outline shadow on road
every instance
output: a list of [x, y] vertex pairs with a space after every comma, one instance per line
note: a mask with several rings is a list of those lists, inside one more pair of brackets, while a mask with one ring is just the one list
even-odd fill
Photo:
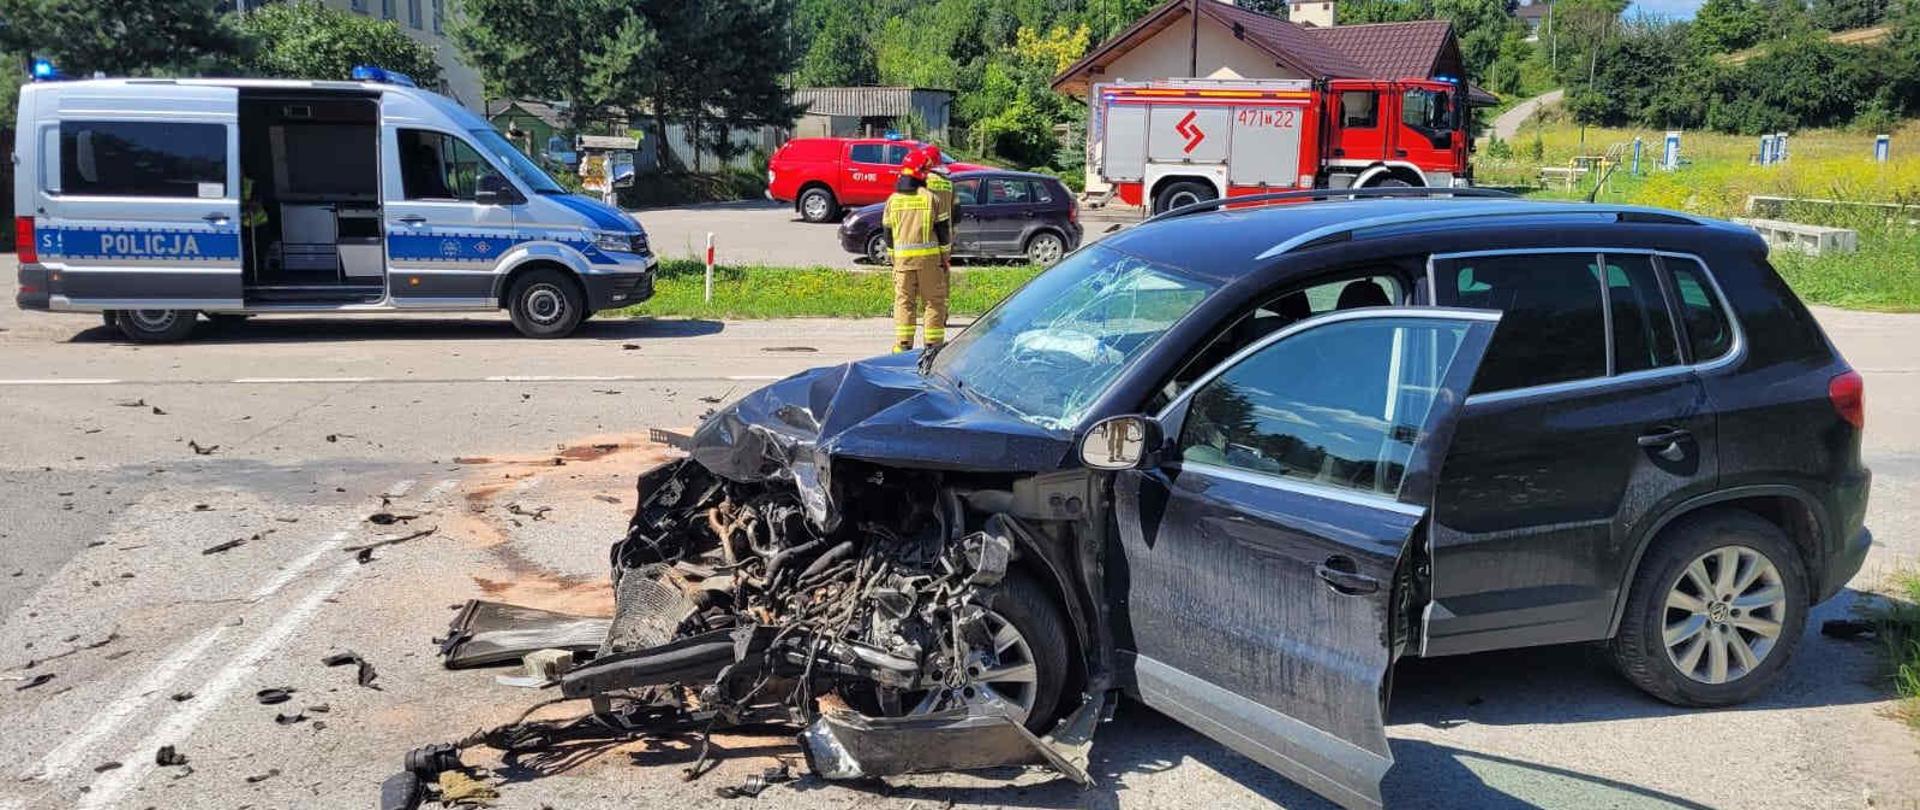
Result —
[[[492, 340], [520, 337], [508, 319], [498, 317], [478, 318], [453, 315], [443, 319], [414, 317], [396, 318], [365, 316], [314, 318], [254, 318], [240, 324], [222, 325], [200, 322], [188, 343], [227, 344], [304, 342], [308, 343], [395, 340], [430, 340], [437, 341]], [[694, 337], [719, 333], [725, 329], [724, 323], [716, 320], [686, 319], [627, 318], [613, 316], [588, 321], [564, 341], [608, 341]], [[117, 330], [100, 325], [73, 334], [68, 343], [99, 343], [127, 341]]]

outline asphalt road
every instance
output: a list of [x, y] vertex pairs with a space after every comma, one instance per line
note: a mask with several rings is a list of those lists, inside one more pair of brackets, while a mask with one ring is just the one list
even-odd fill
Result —
[[[537, 696], [493, 682], [494, 671], [445, 672], [432, 645], [460, 601], [480, 597], [580, 611], [605, 610], [605, 547], [624, 530], [634, 474], [663, 456], [646, 429], [688, 427], [715, 404], [796, 369], [868, 355], [886, 344], [883, 322], [593, 321], [573, 340], [517, 339], [503, 317], [266, 318], [189, 343], [154, 348], [118, 342], [90, 316], [32, 314], [0, 305], [0, 646], [0, 675], [53, 679], [0, 681], [0, 756], [16, 777], [0, 781], [0, 808], [365, 806], [407, 749], [509, 719]], [[1778, 689], [1752, 705], [1716, 712], [1681, 711], [1642, 697], [1581, 645], [1408, 663], [1397, 672], [1389, 730], [1398, 764], [1386, 783], [1390, 804], [1414, 807], [1920, 807], [1916, 736], [1893, 718], [1870, 645], [1813, 635]], [[1097, 737], [1087, 791], [1037, 773], [925, 777], [860, 787], [805, 781], [772, 789], [755, 802], [773, 808], [1326, 806], [1303, 790], [1153, 712], [1128, 704]], [[678, 777], [693, 753], [688, 739], [570, 750], [549, 759], [496, 762], [504, 807], [726, 806], [712, 792], [793, 753], [785, 732], [721, 737], [719, 770], [691, 783]], [[1866, 587], [1920, 552], [1920, 366], [1910, 349], [1920, 318], [1821, 311], [1831, 335], [1868, 379], [1869, 459], [1878, 474], [1870, 520], [1881, 543], [1855, 587]], [[371, 688], [319, 659], [348, 648], [378, 668]], [[429, 528], [435, 532], [355, 561], [348, 546]], [[260, 705], [255, 693], [271, 686], [295, 689], [288, 703]], [[379, 510], [418, 518], [387, 528], [363, 520]], [[184, 767], [154, 764], [164, 744], [189, 757]], [[1847, 613], [1853, 594], [1815, 611], [1814, 621]], [[12, 295], [13, 263], [2, 257], [0, 295]]]

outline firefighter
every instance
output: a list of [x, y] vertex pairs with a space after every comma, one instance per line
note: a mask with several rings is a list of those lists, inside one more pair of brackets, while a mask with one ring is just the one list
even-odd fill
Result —
[[943, 266], [950, 272], [955, 235], [954, 224], [958, 221], [954, 188], [941, 161], [941, 154], [938, 145], [928, 144], [922, 148], [922, 155], [926, 168], [926, 186], [934, 195], [942, 210], [936, 225], [937, 235], [942, 246]]
[[942, 219], [947, 210], [926, 186], [927, 171], [926, 156], [917, 150], [908, 155], [902, 166], [895, 190], [886, 203], [882, 222], [891, 236], [894, 268], [894, 290], [895, 352], [909, 351], [913, 348], [917, 299], [924, 299], [926, 315], [926, 344], [930, 347], [944, 343], [948, 301], [947, 279], [941, 236], [950, 223]]

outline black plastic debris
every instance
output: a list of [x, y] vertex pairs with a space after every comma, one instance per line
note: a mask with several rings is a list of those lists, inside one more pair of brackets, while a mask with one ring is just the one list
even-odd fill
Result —
[[375, 561], [374, 548], [363, 548], [356, 552], [355, 558], [356, 562], [363, 565]]
[[123, 763], [116, 761], [107, 761], [95, 766], [92, 770], [96, 773], [103, 773], [123, 767]]
[[323, 664], [330, 667], [342, 666], [352, 664], [356, 666], [356, 681], [359, 686], [375, 688], [373, 685], [378, 676], [376, 669], [360, 655], [350, 650], [328, 654], [320, 660]]
[[165, 745], [158, 749], [155, 756], [155, 764], [163, 767], [180, 766], [188, 765], [189, 759], [186, 755], [179, 753], [174, 745]]
[[256, 692], [256, 701], [263, 705], [274, 705], [288, 701], [295, 690], [287, 687], [274, 687], [262, 689]]
[[279, 776], [282, 772], [277, 768], [273, 768], [262, 774], [258, 774], [245, 777], [245, 782], [249, 784], [256, 784]]
[[275, 722], [280, 725], [292, 725], [304, 722], [308, 719], [304, 713], [296, 712], [291, 714], [283, 713], [278, 713], [275, 717]]
[[715, 787], [714, 794], [721, 799], [756, 798], [768, 788], [774, 785], [792, 781], [793, 778], [789, 764], [783, 763], [778, 766], [767, 768], [761, 773], [749, 775], [741, 784]]
[[172, 694], [169, 698], [175, 702], [184, 702], [195, 698], [195, 693], [191, 691], [180, 691]]
[[1821, 631], [1824, 636], [1844, 640], [1849, 640], [1876, 635], [1878, 628], [1874, 622], [1862, 619], [1832, 619], [1822, 622]]
[[419, 518], [419, 515], [405, 514], [398, 514], [382, 511], [369, 515], [366, 520], [371, 523], [382, 526], [408, 522]]
[[260, 535], [256, 534], [250, 537], [231, 540], [227, 541], [205, 548], [200, 552], [204, 555], [210, 555], [225, 552], [243, 545], [251, 540], [256, 540], [260, 538]]
[[220, 445], [211, 445], [203, 446], [199, 444], [194, 440], [189, 440], [188, 445], [194, 454], [204, 456], [213, 454], [219, 449]]
[[15, 691], [23, 691], [43, 685], [52, 680], [56, 677], [55, 673], [50, 673], [44, 672], [33, 675], [20, 685], [15, 687]]

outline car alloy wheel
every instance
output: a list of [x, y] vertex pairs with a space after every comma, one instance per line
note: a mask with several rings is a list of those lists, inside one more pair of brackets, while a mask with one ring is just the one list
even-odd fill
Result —
[[1034, 710], [1039, 696], [1039, 670], [1032, 647], [1024, 635], [1007, 618], [991, 609], [984, 612], [985, 627], [992, 635], [993, 652], [991, 656], [982, 651], [973, 653], [960, 671], [945, 673], [946, 687], [929, 691], [907, 714], [917, 715], [964, 706], [972, 708], [1002, 711], [1017, 722], [1025, 723]]
[[1671, 584], [1665, 602], [1664, 642], [1671, 664], [1693, 681], [1718, 685], [1740, 679], [1757, 669], [1773, 650], [1781, 634], [1787, 612], [1787, 590], [1779, 570], [1763, 553], [1745, 546], [1724, 546], [1704, 553], [1691, 562]]
[[885, 233], [876, 233], [869, 237], [866, 248], [866, 256], [872, 263], [880, 265], [891, 265], [891, 248]]
[[1050, 233], [1037, 234], [1028, 244], [1027, 256], [1030, 262], [1037, 265], [1048, 266], [1059, 260], [1065, 252], [1064, 245], [1060, 237]]

